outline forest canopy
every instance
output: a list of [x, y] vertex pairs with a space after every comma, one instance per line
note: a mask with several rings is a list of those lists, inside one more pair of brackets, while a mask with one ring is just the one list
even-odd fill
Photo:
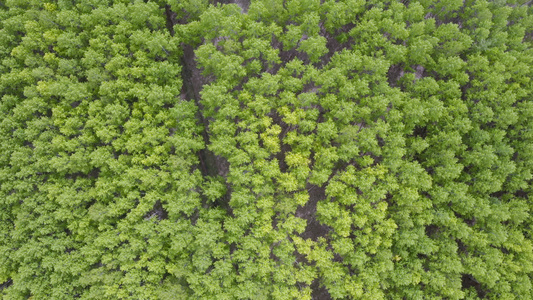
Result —
[[533, 6], [528, 0], [422, 0], [418, 1], [336, 0], [178, 0], [139, 1], [99, 0], [70, 1], [8, 0], [0, 2], [0, 293], [3, 299], [506, 299], [533, 299], [533, 187]]

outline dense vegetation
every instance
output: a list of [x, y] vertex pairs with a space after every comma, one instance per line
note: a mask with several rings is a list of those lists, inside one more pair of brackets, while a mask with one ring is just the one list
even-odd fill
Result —
[[130, 1], [96, 0], [72, 1], [7, 0], [0, 2], [0, 294], [9, 299], [533, 299], [532, 188], [533, 154], [533, 9], [530, 1], [443, 0], [437, 1], [292, 0], [212, 1], [206, 0]]

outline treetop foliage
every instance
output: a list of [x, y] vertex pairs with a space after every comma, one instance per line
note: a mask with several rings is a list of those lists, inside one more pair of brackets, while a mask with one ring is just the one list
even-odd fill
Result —
[[491, 1], [479, 0], [411, 1], [333, 0], [139, 1], [90, 0], [82, 2], [10, 0], [0, 3], [0, 254], [0, 292], [5, 299], [514, 299], [532, 299], [533, 257], [531, 201], [533, 171], [533, 68], [533, 7], [525, 0]]

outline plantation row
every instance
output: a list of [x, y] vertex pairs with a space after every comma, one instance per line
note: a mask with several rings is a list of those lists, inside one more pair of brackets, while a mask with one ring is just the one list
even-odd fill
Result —
[[533, 9], [528, 1], [440, 1], [288, 0], [218, 1], [196, 0], [123, 1], [103, 0], [65, 1], [8, 0], [0, 4], [0, 294], [4, 299], [533, 299], [532, 189], [533, 153]]

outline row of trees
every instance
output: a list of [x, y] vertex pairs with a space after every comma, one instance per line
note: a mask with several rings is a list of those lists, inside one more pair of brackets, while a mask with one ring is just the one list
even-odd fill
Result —
[[533, 267], [531, 180], [533, 167], [532, 38], [533, 12], [527, 1], [375, 1], [261, 0], [226, 3], [203, 1], [49, 1], [10, 0], [0, 5], [0, 185], [0, 290], [5, 299], [43, 298], [128, 299], [524, 299], [531, 298]]

